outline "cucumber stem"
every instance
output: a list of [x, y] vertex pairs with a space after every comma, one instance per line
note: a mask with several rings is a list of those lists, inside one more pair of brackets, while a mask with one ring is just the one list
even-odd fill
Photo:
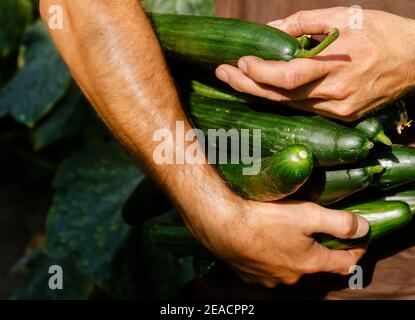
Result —
[[366, 142], [364, 146], [365, 149], [368, 150], [372, 149], [374, 147], [374, 143], [368, 140], [366, 140]]
[[297, 39], [300, 44], [302, 49], [309, 49], [311, 45], [311, 36], [309, 35], [302, 35], [302, 36], [297, 38]]
[[334, 27], [329, 33], [327, 37], [315, 47], [309, 50], [305, 49], [298, 50], [295, 54], [295, 58], [302, 58], [313, 57], [317, 55], [321, 52], [337, 39], [339, 35], [340, 34], [338, 29]]
[[392, 141], [390, 139], [384, 132], [381, 132], [376, 135], [373, 140], [376, 142], [379, 142], [389, 146], [392, 145]]
[[374, 175], [380, 173], [382, 173], [383, 172], [385, 168], [384, 167], [380, 165], [378, 165], [374, 166], [366, 167], [366, 172], [370, 175]]

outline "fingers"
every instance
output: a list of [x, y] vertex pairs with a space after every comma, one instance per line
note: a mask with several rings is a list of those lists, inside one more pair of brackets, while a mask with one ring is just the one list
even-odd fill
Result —
[[309, 274], [320, 272], [327, 272], [340, 274], [345, 275], [349, 274], [350, 268], [358, 263], [358, 262], [366, 252], [366, 248], [358, 248], [347, 250], [330, 250], [315, 242], [311, 249], [311, 256], [314, 257], [310, 259], [307, 264], [309, 267], [302, 271]]
[[221, 80], [227, 83], [234, 89], [240, 92], [246, 93], [274, 101], [288, 101], [289, 97], [285, 95], [276, 88], [258, 83], [253, 80], [246, 75], [239, 69], [229, 65], [220, 65], [216, 70], [216, 76]]
[[267, 24], [284, 31], [292, 35], [297, 37], [306, 34], [314, 35], [323, 34], [328, 34], [331, 28], [336, 27], [340, 27], [339, 22], [335, 18], [335, 13], [345, 9], [343, 8], [328, 8], [330, 9], [325, 9], [304, 11], [300, 11], [282, 20], [275, 20]]
[[243, 71], [243, 73], [255, 81], [261, 83], [284, 89], [291, 90], [298, 88], [306, 84], [321, 78], [336, 70], [339, 63], [336, 61], [325, 61], [311, 58], [299, 59], [295, 59], [288, 62], [282, 61], [268, 61], [252, 56], [248, 56], [240, 59], [238, 63], [239, 69]]
[[349, 212], [343, 211], [322, 209], [311, 214], [310, 219], [310, 225], [311, 229], [308, 230], [310, 236], [312, 233], [325, 233], [341, 239], [352, 239], [364, 237], [369, 232], [369, 225], [366, 219], [358, 215]]
[[[334, 63], [322, 62], [314, 61], [307, 67], [302, 68], [306, 65], [308, 60], [313, 61], [312, 59], [298, 59], [291, 62], [265, 61], [258, 58], [251, 57], [247, 58], [247, 74], [242, 70], [229, 65], [222, 65], [217, 68], [216, 74], [219, 79], [227, 83], [237, 91], [265, 98], [274, 101], [297, 101], [316, 98], [323, 99], [327, 99], [328, 95], [320, 91], [320, 87], [317, 83], [313, 83], [324, 77], [335, 68]], [[243, 69], [244, 67], [244, 62], [240, 62]], [[259, 59], [258, 62], [253, 60]]]

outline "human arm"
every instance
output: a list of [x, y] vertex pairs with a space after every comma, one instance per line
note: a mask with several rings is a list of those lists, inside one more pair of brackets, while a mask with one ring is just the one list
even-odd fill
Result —
[[[230, 191], [209, 164], [158, 164], [153, 161], [153, 151], [159, 142], [153, 141], [153, 133], [160, 128], [175, 131], [176, 121], [183, 121], [185, 130], [191, 128], [182, 109], [173, 81], [170, 76], [160, 47], [143, 10], [137, 0], [41, 0], [40, 7], [43, 20], [47, 23], [49, 5], [60, 5], [63, 9], [63, 30], [50, 30], [52, 37], [75, 79], [98, 113], [114, 135], [167, 192], [188, 226], [199, 240], [241, 275], [246, 280], [271, 286], [279, 282], [292, 283], [305, 273], [324, 271], [343, 273], [360, 258], [365, 250], [334, 251], [324, 248], [313, 241], [311, 235], [315, 232], [325, 232], [346, 238], [362, 236], [367, 232], [368, 226], [366, 222], [349, 213], [325, 209], [310, 203], [267, 204], [245, 201]], [[206, 162], [203, 152], [198, 152], [200, 163]]]

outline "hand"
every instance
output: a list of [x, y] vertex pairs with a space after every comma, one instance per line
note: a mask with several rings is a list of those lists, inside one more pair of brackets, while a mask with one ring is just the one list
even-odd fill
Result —
[[311, 11], [301, 11], [283, 20], [274, 21], [269, 24], [296, 36], [307, 34], [327, 34], [331, 28], [336, 27], [340, 30], [340, 37], [317, 57], [295, 59], [289, 62], [273, 61], [265, 61], [257, 57], [242, 57], [238, 64], [239, 69], [228, 65], [220, 65], [216, 71], [217, 77], [226, 82], [239, 91], [281, 102], [293, 107], [348, 121], [354, 120], [362, 116], [370, 110], [397, 98], [408, 91], [415, 83], [415, 21], [380, 11], [363, 10], [363, 26], [361, 30], [348, 28], [350, 14], [347, 8], [340, 7]]
[[[238, 198], [233, 210], [226, 220], [217, 220], [205, 219], [205, 224], [202, 232], [193, 229], [195, 235], [217, 255], [223, 259], [244, 281], [260, 284], [267, 287], [275, 287], [278, 283], [293, 284], [297, 282], [302, 275], [320, 272], [329, 272], [347, 275], [349, 271], [349, 267], [355, 265], [365, 252], [365, 248], [357, 248], [349, 250], [330, 250], [317, 243], [311, 236], [315, 233], [326, 233], [341, 238], [361, 238], [368, 232], [368, 224], [365, 219], [356, 215], [346, 212], [326, 209], [315, 204], [303, 202], [288, 202], [266, 203], [242, 200]], [[205, 212], [204, 217], [208, 216], [210, 212]], [[229, 205], [226, 212], [231, 212]]]

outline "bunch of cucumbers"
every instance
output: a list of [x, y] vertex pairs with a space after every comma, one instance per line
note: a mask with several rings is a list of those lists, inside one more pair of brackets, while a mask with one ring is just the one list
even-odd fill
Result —
[[[209, 137], [212, 129], [237, 130], [241, 135], [243, 130], [249, 132], [248, 147], [240, 145], [241, 157], [257, 154], [260, 170], [254, 175], [244, 174], [247, 164], [221, 163], [216, 165], [218, 172], [234, 191], [244, 198], [257, 201], [274, 201], [284, 198], [307, 200], [332, 208], [346, 210], [365, 217], [370, 225], [369, 235], [361, 239], [343, 240], [327, 235], [317, 235], [315, 240], [332, 249], [344, 249], [364, 245], [404, 226], [410, 222], [415, 208], [415, 188], [408, 187], [415, 181], [415, 148], [394, 144], [386, 134], [395, 130], [400, 131], [410, 124], [404, 103], [397, 101], [379, 110], [357, 123], [342, 123], [311, 114], [292, 110], [273, 102], [237, 92], [215, 80], [214, 68], [223, 63], [236, 65], [239, 58], [246, 55], [254, 55], [269, 60], [281, 60], [286, 61], [296, 58], [315, 56], [337, 39], [339, 32], [334, 28], [323, 41], [312, 47], [308, 37], [297, 39], [272, 27], [234, 19], [150, 13], [149, 17], [166, 55], [179, 88], [183, 102], [193, 123]], [[177, 221], [170, 224], [157, 225], [152, 232], [153, 240], [162, 248], [178, 256], [193, 256], [201, 259], [212, 256], [193, 237], [183, 224]], [[137, 188], [124, 207], [123, 215], [125, 220], [132, 223], [145, 216], [151, 217], [165, 212], [173, 207], [168, 199], [150, 179], [146, 179]], [[208, 141], [214, 141], [209, 148], [218, 148], [217, 141], [214, 137]], [[253, 135], [254, 129], [260, 129], [260, 135]], [[143, 190], [150, 194], [150, 198], [145, 198]]]

